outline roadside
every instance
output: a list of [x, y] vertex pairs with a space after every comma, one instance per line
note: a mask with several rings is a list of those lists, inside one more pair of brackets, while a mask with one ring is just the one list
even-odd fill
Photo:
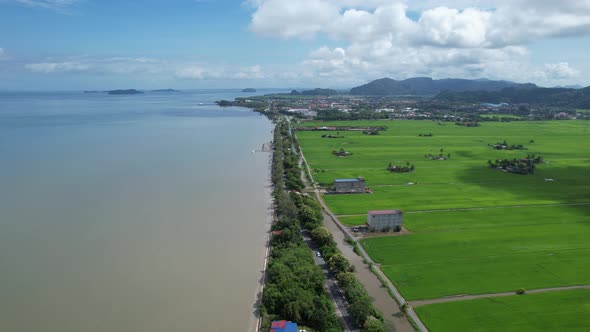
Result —
[[364, 286], [367, 292], [373, 301], [376, 308], [382, 312], [387, 327], [389, 331], [406, 332], [414, 332], [415, 330], [401, 310], [399, 306], [391, 296], [381, 282], [364, 262], [362, 258], [354, 252], [353, 247], [345, 241], [346, 237], [325, 211], [323, 211], [324, 219], [324, 225], [332, 234], [337, 244], [338, 248], [355, 268], [355, 274], [360, 283]]
[[332, 299], [336, 306], [336, 312], [345, 327], [345, 331], [356, 332], [360, 332], [359, 328], [355, 328], [355, 324], [348, 311], [348, 304], [342, 292], [338, 286], [333, 275], [329, 270], [324, 258], [318, 255], [319, 250], [318, 246], [313, 243], [308, 231], [304, 230], [302, 232], [303, 239], [306, 243], [314, 252], [314, 262], [322, 269], [325, 279], [325, 285]]

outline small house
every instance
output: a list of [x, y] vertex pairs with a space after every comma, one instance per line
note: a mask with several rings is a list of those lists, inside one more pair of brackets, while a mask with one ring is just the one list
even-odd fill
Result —
[[393, 230], [397, 231], [401, 230], [403, 223], [403, 215], [402, 211], [398, 210], [381, 210], [377, 211], [368, 211], [367, 223], [370, 229], [374, 231], [382, 231]]
[[366, 183], [364, 178], [358, 177], [359, 178], [343, 179], [335, 179], [334, 184], [334, 191], [337, 193], [354, 193], [358, 192], [362, 193], [366, 191]]
[[283, 320], [279, 321], [273, 321], [271, 324], [270, 332], [298, 332], [297, 325], [296, 323], [293, 323], [289, 321]]

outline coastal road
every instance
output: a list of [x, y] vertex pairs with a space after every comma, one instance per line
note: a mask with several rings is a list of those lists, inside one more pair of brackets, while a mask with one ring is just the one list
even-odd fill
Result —
[[336, 310], [337, 314], [343, 323], [345, 331], [360, 332], [351, 316], [349, 315], [347, 302], [342, 292], [336, 282], [334, 277], [327, 267], [327, 264], [324, 259], [316, 254], [320, 249], [314, 244], [309, 235], [309, 232], [304, 230], [302, 233], [304, 240], [309, 247], [313, 250], [314, 260], [317, 265], [321, 268], [324, 275], [325, 285], [332, 299], [336, 306]]
[[[318, 189], [315, 184], [310, 184], [304, 173], [303, 166], [311, 176], [311, 170], [301, 150], [294, 150], [300, 155], [299, 164], [302, 169], [301, 177], [308, 190], [310, 189], [314, 191], [323, 209], [322, 211], [324, 218], [323, 224], [329, 230], [337, 244], [338, 248], [355, 268], [355, 274], [360, 283], [363, 285], [373, 302], [376, 308], [383, 314], [387, 330], [389, 331], [404, 332], [415, 332], [416, 330], [409, 321], [407, 316], [403, 313], [399, 305], [389, 294], [389, 290], [393, 292], [401, 303], [406, 303], [405, 300], [390, 281], [383, 275], [388, 284], [387, 289], [370, 269], [361, 256], [357, 255], [353, 250], [353, 247], [345, 241], [347, 237], [355, 238], [348, 228], [344, 227], [325, 204]], [[411, 307], [409, 307], [407, 312], [417, 324], [420, 330], [424, 332], [428, 331], [419, 319]], [[359, 245], [360, 250], [366, 257], [367, 261], [372, 261], [361, 246]], [[377, 269], [378, 273], [382, 274], [381, 270]]]

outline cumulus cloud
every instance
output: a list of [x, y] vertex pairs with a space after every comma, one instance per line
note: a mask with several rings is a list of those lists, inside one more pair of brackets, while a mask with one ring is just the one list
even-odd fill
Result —
[[[286, 38], [309, 38], [315, 35], [323, 35], [343, 44], [333, 48], [323, 47], [311, 53], [303, 63], [306, 74], [316, 77], [337, 77], [357, 81], [390, 75], [399, 78], [416, 75], [501, 78], [521, 81], [535, 78], [539, 72], [545, 73], [546, 79], [557, 79], [561, 77], [575, 77], [576, 70], [559, 64], [535, 68], [530, 64], [527, 44], [539, 39], [550, 37], [590, 35], [590, 1], [564, 0], [559, 2], [544, 0], [468, 0], [452, 1], [454, 9], [448, 6], [451, 2], [441, 0], [373, 1], [337, 0], [252, 0], [248, 3], [255, 8], [249, 28], [259, 35]], [[409, 14], [409, 10], [420, 10], [418, 17]]]
[[327, 1], [307, 0], [290, 1], [276, 0], [268, 0], [258, 4], [258, 8], [252, 17], [252, 21], [250, 27], [251, 30], [262, 35], [277, 36], [285, 38], [294, 37], [310, 37], [322, 30], [326, 23], [338, 17], [339, 13], [339, 7]]

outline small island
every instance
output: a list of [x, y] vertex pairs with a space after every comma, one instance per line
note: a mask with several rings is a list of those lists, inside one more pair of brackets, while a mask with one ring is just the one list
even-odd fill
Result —
[[246, 88], [241, 91], [243, 92], [250, 93], [257, 92], [257, 90], [253, 88]]
[[119, 90], [113, 90], [107, 91], [108, 94], [113, 95], [129, 95], [140, 94], [144, 94], [142, 93], [144, 92], [133, 89], [123, 89]]
[[154, 90], [149, 91], [151, 92], [180, 92], [179, 90], [171, 89], [158, 89]]

